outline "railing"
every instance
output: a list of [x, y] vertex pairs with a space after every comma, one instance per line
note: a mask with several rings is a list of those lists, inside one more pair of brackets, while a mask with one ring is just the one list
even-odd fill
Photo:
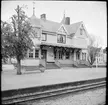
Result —
[[85, 64], [90, 67], [90, 64], [86, 61], [85, 60]]
[[89, 67], [90, 67], [90, 63], [89, 65], [88, 61], [82, 60], [80, 60], [80, 64], [83, 64]]
[[78, 65], [78, 61], [73, 61], [73, 65], [77, 67], [80, 67]]
[[55, 64], [59, 67], [61, 68], [60, 62], [57, 60], [55, 60]]
[[46, 68], [46, 64], [45, 59], [41, 59], [40, 62], [40, 64]]

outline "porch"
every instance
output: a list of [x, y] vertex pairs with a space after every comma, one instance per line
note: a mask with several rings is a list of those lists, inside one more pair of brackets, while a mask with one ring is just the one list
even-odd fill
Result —
[[75, 48], [72, 46], [60, 44], [53, 44], [55, 45], [50, 44], [46, 43], [48, 44], [43, 44], [42, 42], [42, 44], [37, 47], [36, 47], [31, 51], [29, 51], [27, 55], [29, 57], [27, 58], [21, 62], [23, 66], [26, 66], [27, 68], [30, 67], [29, 70], [31, 67], [31, 70], [40, 69], [40, 67], [42, 67], [46, 69], [57, 69], [63, 67], [78, 67], [78, 64], [82, 64], [80, 63], [83, 62], [87, 61], [87, 56], [85, 55], [88, 55], [84, 53], [87, 53], [83, 51], [85, 50], [80, 48]]
[[52, 64], [52, 63], [57, 65], [59, 67], [71, 67], [76, 63], [74, 62], [85, 61], [87, 60], [86, 56], [87, 57], [82, 51], [82, 49], [78, 48], [74, 48], [70, 46], [65, 45], [59, 46], [61, 45], [57, 46], [59, 45], [53, 45], [44, 44], [40, 45], [40, 52], [41, 50], [40, 54], [41, 52], [40, 61], [40, 65], [41, 63], [44, 67], [48, 68], [46, 67], [48, 64]]

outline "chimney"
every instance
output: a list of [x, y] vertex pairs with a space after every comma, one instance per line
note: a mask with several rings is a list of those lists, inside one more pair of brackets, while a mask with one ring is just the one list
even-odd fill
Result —
[[40, 18], [46, 20], [46, 14], [43, 14], [39, 17], [42, 17]]
[[66, 25], [70, 25], [70, 17], [66, 17], [65, 19], [65, 23]]

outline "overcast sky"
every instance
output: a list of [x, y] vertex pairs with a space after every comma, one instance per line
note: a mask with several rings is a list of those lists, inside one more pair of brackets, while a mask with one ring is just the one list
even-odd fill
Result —
[[[99, 43], [103, 48], [107, 46], [107, 21], [106, 6], [106, 2], [101, 2], [95, 1], [97, 2], [89, 1], [35, 1], [35, 13], [36, 17], [40, 18], [40, 15], [44, 13], [46, 14], [46, 18], [49, 20], [51, 20], [57, 22], [61, 22], [61, 21], [63, 17], [64, 10], [67, 17], [70, 17], [70, 20], [71, 24], [76, 22], [83, 21], [88, 32], [88, 33], [93, 35], [97, 37]], [[29, 17], [31, 17], [33, 13], [33, 1], [2, 1], [1, 14], [1, 19], [4, 21], [10, 20], [9, 19], [15, 12], [14, 8], [15, 9], [17, 5], [24, 6], [22, 5], [27, 5], [28, 9], [24, 9], [26, 13]]]

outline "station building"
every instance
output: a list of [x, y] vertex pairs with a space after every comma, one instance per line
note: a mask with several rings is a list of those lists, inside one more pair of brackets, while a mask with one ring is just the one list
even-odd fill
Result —
[[33, 12], [33, 15], [29, 18], [29, 22], [31, 23], [33, 29], [33, 33], [30, 36], [35, 46], [33, 49], [28, 51], [27, 56], [21, 63], [23, 64], [21, 65], [35, 66], [39, 66], [41, 63], [44, 67], [47, 64], [52, 64], [64, 66], [70, 66], [75, 62], [79, 60], [82, 60], [87, 61], [87, 47], [89, 43], [88, 33], [83, 21], [78, 22], [76, 23], [70, 24], [70, 17], [66, 17], [64, 13], [64, 15], [60, 22], [56, 22], [48, 20], [47, 21], [46, 14], [42, 14], [39, 19], [35, 14], [35, 12]]
[[100, 65], [106, 65], [107, 61], [106, 57], [107, 59], [106, 52], [105, 53], [103, 49], [101, 49], [97, 54], [96, 59], [94, 63], [95, 66], [96, 64], [96, 60], [97, 62], [97, 64]]

